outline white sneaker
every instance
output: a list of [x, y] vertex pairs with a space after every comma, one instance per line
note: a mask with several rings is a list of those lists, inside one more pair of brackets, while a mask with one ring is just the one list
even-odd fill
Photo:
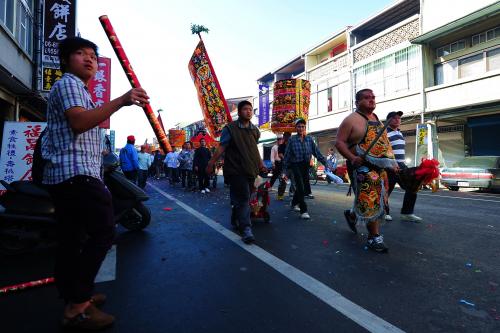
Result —
[[205, 190], [201, 190], [201, 193], [204, 194], [206, 193]]
[[205, 188], [205, 192], [208, 193], [210, 193], [210, 190], [207, 188]]
[[401, 214], [401, 220], [405, 221], [416, 222], [414, 223], [419, 223], [423, 221], [423, 219], [413, 214]]
[[305, 212], [301, 214], [301, 218], [304, 219], [310, 219], [310, 214], [309, 216], [308, 212]]
[[293, 210], [297, 212], [300, 212], [300, 208], [299, 205], [295, 205], [294, 207], [293, 205]]
[[391, 215], [387, 214], [386, 216], [385, 214], [385, 220], [388, 221], [392, 221], [393, 219]]

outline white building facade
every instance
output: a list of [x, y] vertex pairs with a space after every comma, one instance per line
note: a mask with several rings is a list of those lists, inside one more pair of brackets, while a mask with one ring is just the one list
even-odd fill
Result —
[[425, 1], [422, 8], [423, 22], [422, 34], [412, 42], [423, 46], [425, 67], [424, 75], [425, 107], [425, 119], [450, 127], [454, 127], [458, 129], [450, 143], [443, 142], [443, 134], [439, 134], [439, 147], [448, 162], [453, 162], [465, 156], [473, 155], [500, 155], [500, 91], [500, 9], [500, 2], [490, 0], [460, 1], [460, 7], [453, 0]]
[[313, 47], [304, 54], [305, 62], [306, 79], [310, 81], [311, 85], [311, 100], [309, 110], [308, 132], [316, 138], [318, 146], [325, 155], [329, 148], [333, 147], [337, 129], [342, 121], [351, 111], [351, 78], [350, 67], [351, 62], [348, 50], [348, 36], [347, 29], [343, 29], [318, 45]]
[[416, 0], [405, 0], [396, 2], [364, 21], [350, 29], [350, 53], [352, 57], [352, 94], [362, 89], [368, 88], [373, 90], [376, 97], [377, 106], [375, 112], [380, 120], [384, 120], [390, 111], [403, 111], [403, 116], [401, 129], [404, 133], [406, 138], [406, 160], [408, 165], [415, 165], [415, 136], [417, 124], [421, 122], [423, 110], [422, 80], [423, 72], [421, 46], [411, 44], [410, 40], [417, 37], [420, 33], [420, 2]]

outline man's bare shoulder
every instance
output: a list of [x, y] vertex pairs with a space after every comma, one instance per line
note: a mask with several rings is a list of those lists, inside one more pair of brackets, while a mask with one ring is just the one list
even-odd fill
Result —
[[346, 126], [351, 126], [356, 123], [360, 121], [359, 116], [355, 111], [343, 119], [341, 126], [343, 125]]

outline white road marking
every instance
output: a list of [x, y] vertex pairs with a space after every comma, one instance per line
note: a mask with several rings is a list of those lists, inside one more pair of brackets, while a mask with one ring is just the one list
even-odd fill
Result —
[[116, 277], [116, 245], [113, 245], [107, 254], [103, 262], [95, 279], [95, 283], [113, 281]]
[[186, 204], [163, 191], [153, 184], [149, 183], [148, 184], [167, 199], [171, 200], [204, 223], [224, 236], [269, 266], [274, 269], [293, 282], [304, 289], [370, 332], [377, 333], [403, 333], [404, 331], [380, 318], [358, 305], [352, 302], [337, 292], [326, 285], [287, 263], [255, 245], [247, 245], [243, 243], [238, 235], [206, 216], [197, 211]]

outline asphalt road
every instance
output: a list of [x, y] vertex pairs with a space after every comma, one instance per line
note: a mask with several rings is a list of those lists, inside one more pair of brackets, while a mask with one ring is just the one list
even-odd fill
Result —
[[[152, 224], [143, 232], [133, 234], [120, 228], [116, 243], [116, 280], [97, 284], [97, 291], [107, 293], [109, 300], [103, 309], [117, 316], [117, 323], [106, 332], [364, 332], [500, 332], [500, 253], [499, 249], [500, 223], [500, 196], [496, 194], [453, 192], [419, 192], [415, 213], [425, 220], [420, 224], [399, 221], [398, 211], [402, 203], [402, 192], [396, 189], [390, 198], [393, 221], [383, 226], [382, 232], [390, 249], [389, 254], [378, 254], [365, 249], [366, 233], [352, 234], [346, 226], [342, 212], [352, 204], [352, 197], [345, 197], [346, 187], [320, 183], [313, 187], [314, 200], [308, 200], [311, 220], [305, 221], [289, 209], [289, 202], [274, 201], [276, 192], [272, 192], [270, 211], [272, 218], [270, 225], [258, 220], [254, 224], [256, 245], [246, 246], [230, 231], [228, 190], [221, 187], [209, 194], [194, 193], [169, 187], [163, 179], [147, 186], [153, 218]], [[0, 296], [1, 332], [57, 332], [62, 308], [53, 285]], [[0, 258], [0, 286], [51, 276], [54, 250], [45, 249], [29, 254]]]

